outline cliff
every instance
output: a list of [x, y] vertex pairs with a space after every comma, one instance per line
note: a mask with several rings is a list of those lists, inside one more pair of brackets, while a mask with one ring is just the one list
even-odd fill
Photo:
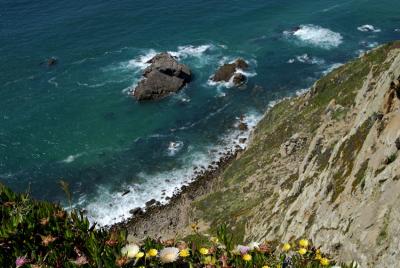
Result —
[[191, 223], [197, 223], [201, 231], [214, 233], [218, 225], [226, 223], [235, 230], [236, 236], [245, 241], [260, 240], [271, 240], [288, 241], [295, 238], [307, 237], [326, 251], [346, 262], [356, 260], [363, 267], [395, 267], [400, 259], [399, 245], [400, 241], [400, 167], [399, 153], [400, 144], [400, 41], [377, 48], [333, 71], [315, 83], [308, 92], [298, 97], [283, 100], [267, 112], [253, 133], [249, 146], [225, 167], [179, 195], [165, 208], [151, 210], [148, 214], [139, 217], [127, 224], [131, 239], [138, 239], [148, 235], [163, 238], [189, 235]]

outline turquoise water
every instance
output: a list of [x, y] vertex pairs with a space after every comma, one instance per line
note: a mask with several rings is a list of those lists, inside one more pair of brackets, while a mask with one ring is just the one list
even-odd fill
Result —
[[[63, 1], [51, 3], [41, 0], [33, 1], [1, 0], [0, 8], [0, 180], [19, 192], [29, 188], [35, 197], [65, 203], [65, 197], [57, 183], [61, 179], [69, 182], [73, 193], [75, 206], [85, 208], [92, 219], [104, 224], [115, 222], [129, 215], [129, 209], [140, 206], [153, 197], [163, 202], [162, 190], [170, 196], [176, 188], [191, 181], [194, 166], [206, 167], [224, 151], [235, 146], [239, 135], [235, 127], [241, 115], [245, 115], [245, 120], [253, 126], [271, 102], [308, 87], [325, 72], [379, 44], [400, 38], [400, 1], [312, 1], [308, 0], [292, 1], [204, 1], [194, 0], [184, 1]], [[137, 103], [128, 92], [138, 81], [147, 59], [160, 51], [169, 51], [190, 67], [195, 75], [194, 81], [178, 94], [157, 102]], [[218, 66], [241, 56], [251, 64], [247, 89], [241, 90], [213, 84], [207, 81]], [[51, 67], [40, 64], [50, 57], [58, 58], [58, 65]], [[290, 32], [295, 27], [301, 27], [296, 33]], [[131, 193], [122, 196], [128, 188]]]

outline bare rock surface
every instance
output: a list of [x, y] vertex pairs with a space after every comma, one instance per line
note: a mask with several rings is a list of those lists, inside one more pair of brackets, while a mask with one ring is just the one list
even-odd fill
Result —
[[136, 87], [133, 94], [136, 99], [140, 101], [143, 100], [155, 100], [160, 99], [172, 93], [179, 91], [184, 86], [191, 81], [192, 74], [190, 69], [185, 65], [177, 62], [177, 61], [174, 57], [167, 53], [160, 53], [147, 62], [150, 64], [143, 72], [143, 78]]

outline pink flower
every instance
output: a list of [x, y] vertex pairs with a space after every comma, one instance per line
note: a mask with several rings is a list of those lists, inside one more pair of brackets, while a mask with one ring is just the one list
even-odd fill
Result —
[[20, 256], [22, 257], [18, 257], [15, 262], [17, 268], [21, 267], [30, 261], [24, 256]]

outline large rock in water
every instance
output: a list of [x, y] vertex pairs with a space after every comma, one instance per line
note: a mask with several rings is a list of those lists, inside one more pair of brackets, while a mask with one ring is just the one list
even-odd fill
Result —
[[174, 57], [167, 53], [160, 53], [147, 62], [151, 64], [145, 69], [143, 74], [144, 78], [140, 81], [135, 90], [133, 95], [138, 100], [153, 100], [162, 98], [179, 90], [191, 80], [191, 70], [186, 65], [178, 63]]
[[247, 77], [243, 74], [238, 72], [237, 73], [238, 69], [243, 70], [247, 69], [249, 67], [247, 63], [242, 59], [238, 59], [234, 62], [225, 64], [218, 69], [215, 74], [212, 78], [213, 81], [218, 82], [229, 82], [232, 78], [233, 76], [233, 84], [237, 86], [242, 84], [246, 81]]

